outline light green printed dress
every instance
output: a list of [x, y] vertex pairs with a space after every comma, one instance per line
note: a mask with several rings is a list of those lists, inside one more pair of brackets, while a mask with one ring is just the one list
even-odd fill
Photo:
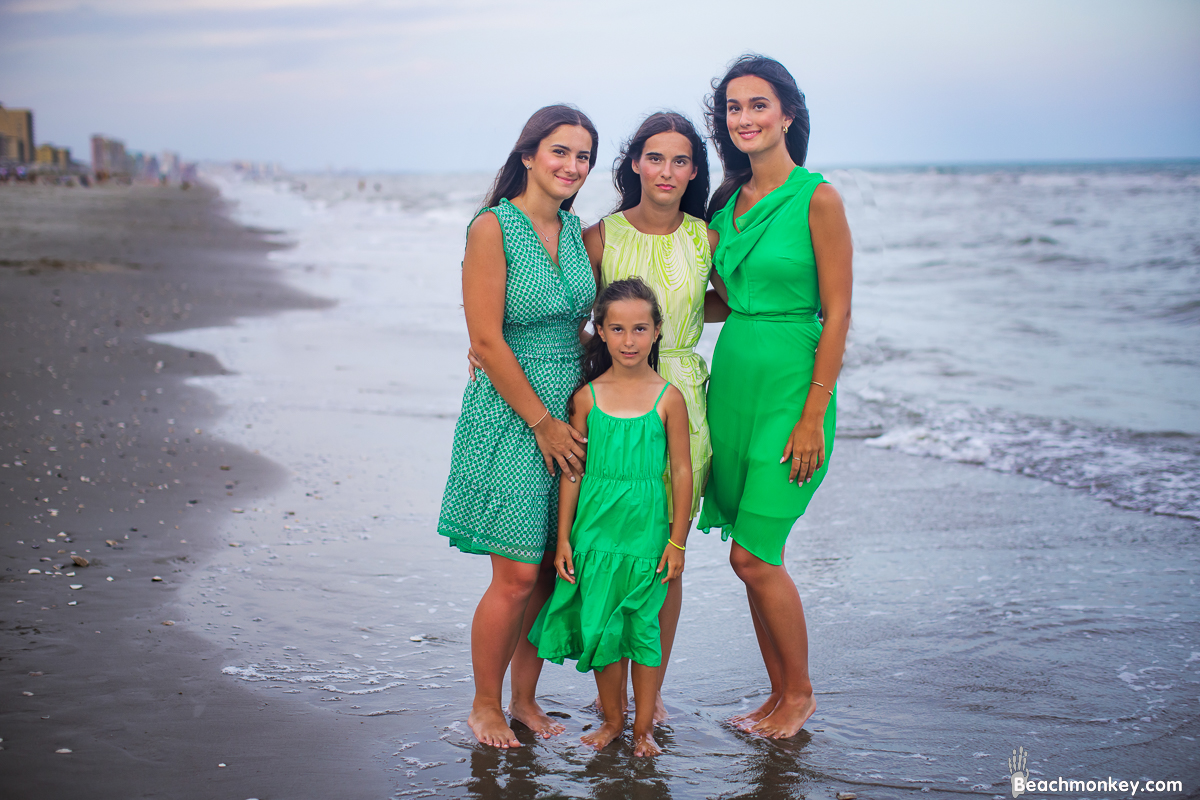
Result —
[[[693, 474], [690, 517], [695, 517], [700, 507], [700, 501], [709, 473], [712, 451], [706, 412], [706, 385], [709, 375], [707, 365], [694, 349], [700, 338], [704, 322], [704, 299], [712, 264], [707, 225], [698, 218], [685, 214], [683, 223], [670, 235], [653, 235], [640, 232], [619, 212], [603, 219], [604, 245], [601, 267], [601, 282], [605, 286], [617, 280], [638, 276], [654, 290], [664, 317], [658, 372], [661, 376], [680, 390], [685, 400], [689, 417], [691, 466]], [[666, 475], [668, 508], [672, 506], [669, 468]]]
[[[558, 478], [548, 474], [531, 430], [501, 396], [481, 370], [467, 386], [455, 432], [451, 468], [442, 501], [438, 530], [453, 546], [467, 553], [494, 554], [525, 563], [539, 563], [547, 550], [554, 550], [557, 536]], [[579, 217], [559, 210], [562, 226], [558, 247], [559, 265], [553, 263], [526, 215], [506, 199], [496, 207], [483, 210], [495, 214], [502, 229], [507, 267], [503, 335], [533, 388], [553, 417], [566, 420], [566, 404], [579, 382], [581, 349], [579, 331], [595, 299], [595, 280], [583, 242]]]

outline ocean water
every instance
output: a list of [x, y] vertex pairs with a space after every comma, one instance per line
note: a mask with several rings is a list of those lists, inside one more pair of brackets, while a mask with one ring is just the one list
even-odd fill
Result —
[[[1101, 777], [1200, 780], [1198, 561], [1196, 509], [1195, 321], [1186, 307], [1196, 299], [1196, 168], [1184, 167], [1045, 168], [956, 171], [828, 171], [846, 200], [857, 242], [855, 322], [842, 383], [841, 436], [830, 477], [793, 535], [785, 562], [801, 590], [809, 626], [818, 711], [805, 733], [786, 743], [765, 742], [722, 726], [722, 719], [759, 704], [765, 681], [740, 587], [718, 538], [693, 534], [684, 579], [684, 610], [664, 696], [672, 718], [661, 733], [665, 756], [636, 764], [625, 742], [596, 755], [578, 747], [578, 735], [598, 719], [584, 707], [594, 693], [591, 677], [548, 664], [539, 687], [545, 706], [563, 716], [567, 734], [504, 754], [477, 747], [464, 724], [472, 690], [468, 624], [489, 575], [487, 560], [460, 555], [433, 533], [466, 371], [459, 266], [465, 229], [489, 175], [363, 176], [303, 175], [263, 183], [214, 174], [237, 219], [268, 230], [284, 247], [270, 255], [285, 280], [337, 304], [158, 337], [166, 343], [214, 353], [229, 374], [195, 379], [227, 409], [211, 433], [281, 464], [288, 484], [221, 517], [222, 546], [181, 592], [180, 623], [227, 646], [226, 675], [283, 696], [305, 698], [389, 741], [380, 763], [394, 776], [398, 797], [830, 797], [847, 790], [866, 798], [1008, 796], [1008, 754], [1022, 745], [1034, 777]], [[581, 217], [594, 221], [612, 205], [612, 190], [595, 174], [577, 203]], [[1110, 380], [1125, 369], [1153, 393]], [[720, 326], [710, 326], [700, 350], [710, 354]], [[1100, 266], [1068, 268], [1062, 254]], [[1138, 232], [1134, 216], [1165, 228]]]
[[[856, 246], [854, 320], [841, 385], [839, 428], [843, 434], [914, 455], [965, 462], [1074, 487], [1124, 508], [1200, 519], [1200, 162], [1142, 164], [1021, 166], [871, 170], [834, 168], [825, 174], [843, 195]], [[335, 214], [340, 222], [327, 246], [364, 258], [399, 258], [404, 250], [374, 251], [380, 233], [370, 227], [398, 213], [465, 227], [487, 187], [489, 175], [300, 176], [272, 188], [288, 192], [282, 208], [302, 197], [313, 211]], [[596, 174], [581, 193], [575, 208], [587, 224], [607, 213], [616, 198], [607, 175]], [[459, 303], [458, 284], [445, 281], [421, 306], [446, 311]], [[710, 356], [721, 326], [709, 325], [699, 349]], [[269, 203], [256, 212], [266, 220], [272, 213]]]
[[1125, 508], [1200, 519], [1200, 163], [832, 171], [829, 176], [845, 197], [856, 243], [855, 324], [846, 362], [842, 425], [872, 438], [869, 443], [913, 454], [962, 461], [1075, 487]]

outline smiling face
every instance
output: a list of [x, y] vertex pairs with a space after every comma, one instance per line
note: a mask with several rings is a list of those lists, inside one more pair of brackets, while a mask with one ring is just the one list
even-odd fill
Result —
[[649, 137], [644, 144], [641, 157], [632, 164], [633, 171], [640, 176], [642, 198], [659, 205], [678, 206], [690, 181], [696, 177], [697, 168], [694, 162], [691, 143], [687, 137], [675, 131], [668, 131]]
[[569, 198], [579, 191], [590, 169], [591, 150], [593, 146], [592, 137], [584, 127], [573, 125], [560, 125], [539, 143], [536, 153], [523, 157], [522, 161], [528, 169], [527, 176], [529, 181], [560, 202]]
[[756, 76], [742, 76], [729, 82], [726, 93], [726, 123], [729, 134], [738, 149], [748, 154], [761, 153], [780, 145], [785, 146], [783, 128], [793, 120], [785, 114], [779, 99], [770, 83]]
[[649, 302], [639, 299], [625, 299], [612, 302], [608, 308], [598, 334], [605, 343], [615, 365], [633, 367], [648, 359], [654, 343], [658, 339], [659, 331], [653, 320], [653, 308]]

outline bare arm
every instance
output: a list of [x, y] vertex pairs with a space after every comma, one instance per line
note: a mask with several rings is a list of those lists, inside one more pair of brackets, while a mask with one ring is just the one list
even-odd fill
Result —
[[[581, 484], [567, 480], [565, 474], [560, 478], [557, 543], [554, 562], [557, 573], [563, 579], [571, 583], [575, 583], [573, 560], [573, 553], [570, 541], [570, 536], [577, 510]], [[570, 418], [571, 426], [587, 435], [587, 415], [592, 405], [590, 393], [581, 389], [574, 397], [574, 410]]]
[[662, 404], [665, 411], [665, 420], [671, 469], [671, 483], [673, 502], [673, 518], [671, 522], [670, 540], [666, 546], [657, 571], [666, 573], [661, 582], [665, 583], [678, 577], [683, 571], [686, 542], [691, 525], [691, 502], [693, 490], [689, 424], [687, 408], [683, 396], [676, 387], [672, 386], [666, 390]]
[[785, 447], [782, 461], [793, 458], [789, 481], [807, 482], [823, 463], [825, 450], [823, 428], [824, 416], [841, 369], [851, 317], [852, 271], [853, 248], [850, 231], [841, 198], [830, 184], [821, 184], [815, 191], [810, 204], [809, 222], [818, 275], [823, 327], [817, 346], [812, 382], [801, 417]]
[[[714, 289], [706, 292], [704, 302], [704, 323], [724, 322], [731, 312], [728, 303], [727, 290], [715, 267], [711, 265], [709, 278]], [[710, 263], [712, 254], [715, 254], [719, 240], [719, 236], [715, 230], [708, 229], [707, 233], [710, 246]]]
[[[583, 239], [592, 269], [598, 293], [602, 287], [602, 261], [605, 244], [603, 219], [584, 230]], [[586, 345], [593, 335], [591, 331], [587, 330], [586, 321], [581, 324], [579, 335], [581, 343]]]
[[463, 265], [463, 298], [471, 349], [499, 394], [532, 429], [548, 470], [552, 475], [555, 461], [571, 481], [581, 474], [584, 451], [579, 443], [587, 440], [568, 425], [548, 414], [548, 410], [529, 382], [523, 370], [503, 336], [503, 325], [507, 271], [501, 227], [495, 216], [491, 213], [482, 215], [471, 225]]

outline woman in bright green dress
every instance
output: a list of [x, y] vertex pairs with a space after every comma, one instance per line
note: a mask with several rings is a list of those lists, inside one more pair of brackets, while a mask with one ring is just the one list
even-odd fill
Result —
[[[684, 395], [689, 415], [692, 495], [685, 499], [690, 520], [699, 513], [701, 497], [710, 472], [711, 446], [706, 416], [707, 364], [695, 351], [706, 317], [706, 293], [711, 273], [711, 254], [717, 239], [704, 222], [709, 183], [707, 151], [703, 140], [687, 117], [671, 112], [656, 112], [645, 119], [619, 155], [613, 173], [620, 199], [617, 210], [583, 232], [599, 290], [617, 281], [637, 276], [651, 287], [663, 312], [663, 331], [657, 371]], [[682, 582], [673, 581], [661, 611], [662, 661], [657, 680], [662, 688], [682, 605]], [[669, 469], [664, 477], [669, 515], [674, 505]], [[657, 700], [656, 720], [663, 721], [667, 715], [660, 696]], [[708, 303], [723, 308], [720, 298], [708, 297]]]
[[483, 210], [470, 224], [463, 264], [464, 309], [473, 354], [485, 371], [468, 385], [455, 431], [452, 459], [437, 530], [462, 552], [488, 555], [493, 577], [475, 612], [470, 636], [475, 695], [468, 722], [480, 743], [505, 748], [519, 746], [501, 703], [503, 678], [511, 663], [511, 716], [544, 737], [563, 731], [563, 726], [543, 713], [534, 696], [542, 662], [525, 636], [554, 584], [553, 556], [557, 523], [557, 471], [573, 482], [582, 474], [585, 437], [566, 422], [566, 405], [579, 380], [580, 334], [595, 295], [595, 284], [581, 236], [579, 218], [568, 211], [593, 162], [598, 141], [594, 125], [576, 108], [558, 105], [540, 109], [529, 120], [496, 179]]
[[698, 525], [704, 532], [720, 527], [724, 539], [732, 538], [730, 563], [746, 587], [754, 627], [772, 688], [766, 703], [731, 722], [772, 739], [794, 736], [816, 709], [808, 667], [807, 631], [799, 592], [783, 565], [784, 546], [791, 530], [825, 476], [833, 446], [837, 383], [850, 321], [852, 242], [839, 194], [818, 174], [804, 169], [809, 127], [808, 113], [794, 79], [778, 61], [757, 56], [740, 58], [714, 88], [710, 109], [710, 128], [725, 168], [725, 179], [713, 197], [710, 226], [720, 237], [713, 264], [723, 282], [730, 311], [714, 353], [707, 401], [714, 460]]

